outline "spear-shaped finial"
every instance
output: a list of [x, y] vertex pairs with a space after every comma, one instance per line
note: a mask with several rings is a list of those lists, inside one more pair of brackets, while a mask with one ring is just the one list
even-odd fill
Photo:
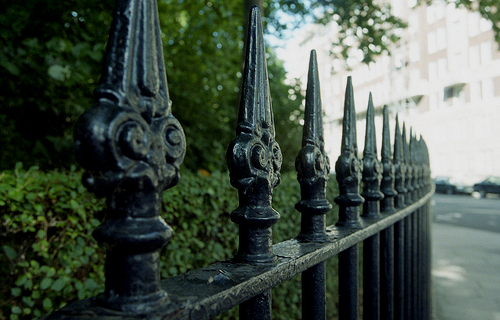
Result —
[[301, 201], [296, 204], [296, 209], [302, 213], [301, 232], [299, 238], [310, 240], [323, 240], [326, 238], [325, 231], [326, 226], [325, 217], [325, 213], [330, 210], [332, 206], [326, 199], [326, 186], [330, 169], [330, 164], [324, 148], [322, 113], [319, 78], [316, 51], [312, 50], [310, 56], [308, 79], [306, 95], [306, 100], [302, 143], [302, 147], [296, 159], [297, 178], [301, 186]]
[[389, 112], [388, 107], [386, 104], [383, 109], [383, 125], [382, 144], [382, 148], [381, 155], [382, 153], [383, 176], [381, 184], [381, 190], [384, 195], [381, 208], [382, 212], [386, 213], [390, 213], [394, 211], [394, 198], [398, 192], [394, 189], [395, 181], [395, 168], [391, 154], [390, 130], [389, 121]]
[[412, 198], [414, 201], [418, 199], [419, 179], [419, 165], [417, 161], [417, 144], [416, 137], [413, 132], [413, 128], [411, 126], [410, 131], [409, 144], [410, 162], [413, 170], [412, 177], [412, 185], [413, 189], [412, 194]]
[[106, 53], [106, 62], [100, 84], [96, 91], [97, 102], [80, 117], [75, 129], [76, 158], [86, 171], [83, 181], [87, 188], [99, 196], [107, 197], [107, 219], [92, 233], [99, 244], [107, 248], [105, 269], [106, 279], [105, 292], [99, 296], [99, 304], [117, 310], [139, 312], [162, 305], [167, 301], [167, 295], [160, 286], [159, 251], [172, 237], [172, 230], [160, 216], [162, 192], [177, 183], [179, 176], [179, 167], [185, 155], [185, 140], [183, 131], [179, 123], [172, 115], [164, 64], [156, 0], [118, 0]]
[[424, 179], [425, 171], [425, 167], [423, 153], [423, 139], [421, 134], [417, 141], [416, 142], [416, 146], [417, 162], [419, 167], [418, 186], [418, 196], [421, 197], [425, 194], [425, 183]]
[[423, 142], [423, 149], [424, 157], [425, 175], [424, 177], [425, 181], [426, 191], [430, 191], [431, 187], [431, 179], [430, 160], [429, 153], [427, 145], [424, 139]]
[[271, 206], [273, 188], [279, 184], [282, 155], [278, 144], [275, 140], [275, 134], [265, 56], [265, 50], [259, 11], [258, 7], [253, 7], [250, 14], [250, 23], [248, 31], [246, 61], [243, 80], [239, 114], [239, 122], [237, 128], [237, 135], [229, 147], [227, 157], [230, 172], [231, 184], [239, 190], [239, 206], [231, 215], [232, 221], [238, 224], [240, 229], [239, 250], [236, 259], [241, 261], [258, 264], [265, 263], [273, 263], [277, 260], [272, 251], [272, 225], [278, 221], [280, 216]]
[[397, 192], [395, 207], [399, 208], [403, 208], [405, 205], [405, 195], [407, 191], [405, 187], [406, 167], [404, 160], [404, 154], [403, 141], [399, 123], [398, 115], [396, 115], [396, 122], [394, 144], [394, 155], [395, 177], [395, 188]]
[[247, 39], [247, 48], [244, 71], [238, 121], [238, 132], [248, 132], [261, 127], [267, 129], [267, 131], [274, 139], [274, 126], [269, 85], [263, 34], [259, 10], [255, 5], [251, 10], [250, 15]]
[[306, 108], [304, 116], [304, 127], [302, 143], [303, 148], [307, 144], [315, 144], [324, 150], [323, 126], [322, 113], [322, 107], [317, 59], [316, 51], [312, 49], [310, 56], [306, 97]]
[[405, 187], [407, 190], [405, 197], [405, 203], [410, 205], [413, 201], [413, 170], [410, 155], [409, 142], [408, 144], [406, 133], [406, 124], [407, 123], [403, 122], [402, 135], [403, 150], [403, 154], [404, 162], [406, 166], [405, 183]]
[[376, 134], [375, 130], [374, 109], [371, 91], [370, 91], [366, 117], [366, 122], [365, 145], [364, 150], [362, 180], [364, 183], [363, 193], [361, 194], [365, 200], [363, 212], [363, 217], [376, 218], [380, 216], [379, 209], [379, 201], [383, 198], [383, 194], [380, 191], [380, 184], [382, 177], [382, 167], [380, 162], [377, 157]]
[[336, 163], [336, 178], [339, 184], [340, 195], [334, 199], [339, 206], [339, 219], [337, 223], [340, 226], [344, 226], [352, 228], [360, 228], [359, 211], [358, 206], [365, 201], [359, 194], [359, 186], [361, 175], [362, 162], [357, 158], [356, 127], [356, 115], [355, 111], [353, 90], [351, 77], [348, 77], [345, 96], [343, 127], [341, 154]]

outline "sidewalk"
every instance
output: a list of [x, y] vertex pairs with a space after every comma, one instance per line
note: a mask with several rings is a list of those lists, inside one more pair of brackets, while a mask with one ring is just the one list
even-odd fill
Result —
[[500, 233], [483, 231], [437, 223], [432, 223], [432, 248], [433, 252], [432, 265], [433, 295], [433, 311], [435, 320], [500, 320]]

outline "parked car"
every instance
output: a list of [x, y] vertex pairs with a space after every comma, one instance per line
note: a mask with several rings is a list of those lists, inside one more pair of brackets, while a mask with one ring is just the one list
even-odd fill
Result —
[[450, 182], [450, 178], [449, 177], [445, 177], [439, 176], [441, 177], [437, 177], [434, 179], [434, 183], [436, 187], [435, 191], [437, 193], [454, 194], [456, 191], [456, 186], [455, 186]]
[[472, 186], [463, 184], [463, 183], [454, 180], [448, 177], [444, 176], [439, 176], [433, 179], [436, 189], [436, 193], [455, 194], [472, 194], [473, 190]]
[[486, 197], [487, 194], [496, 194], [500, 195], [500, 177], [496, 177], [492, 176], [484, 180], [484, 181], [474, 184], [473, 188], [475, 193], [476, 192], [482, 197]]

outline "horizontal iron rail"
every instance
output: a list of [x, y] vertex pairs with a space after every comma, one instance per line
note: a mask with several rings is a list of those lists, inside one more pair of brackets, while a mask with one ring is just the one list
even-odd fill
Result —
[[334, 226], [327, 227], [326, 238], [323, 242], [304, 242], [296, 239], [286, 240], [273, 246], [273, 251], [278, 259], [277, 265], [257, 266], [246, 263], [236, 263], [232, 261], [219, 262], [182, 275], [162, 280], [161, 285], [168, 294], [170, 301], [164, 307], [148, 313], [133, 315], [99, 307], [96, 303], [96, 297], [77, 302], [52, 314], [51, 319], [87, 319], [99, 314], [101, 319], [121, 317], [119, 319], [209, 319], [299, 274], [313, 266], [332, 257], [409, 216], [420, 213], [419, 209], [427, 204], [434, 192], [434, 185], [429, 192], [412, 204], [391, 214], [382, 214], [382, 218], [361, 218], [362, 228], [356, 229]]

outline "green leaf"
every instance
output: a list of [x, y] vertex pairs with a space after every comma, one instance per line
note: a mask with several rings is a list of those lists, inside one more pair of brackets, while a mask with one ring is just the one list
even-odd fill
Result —
[[47, 272], [46, 276], [49, 277], [50, 277], [54, 276], [56, 272], [55, 268], [51, 267], [50, 267]]
[[40, 239], [44, 239], [46, 234], [45, 230], [41, 229], [39, 231], [38, 229], [37, 236]]
[[4, 68], [8, 70], [7, 71], [14, 75], [18, 76], [20, 73], [20, 69], [14, 64], [10, 62], [3, 59], [0, 61], [0, 65]]
[[11, 312], [14, 314], [20, 314], [22, 313], [22, 309], [21, 308], [17, 306], [13, 306], [11, 309]]
[[63, 67], [64, 66], [58, 65], [53, 65], [49, 67], [48, 71], [48, 75], [54, 79], [60, 81], [64, 81], [70, 77], [71, 75], [70, 67], [67, 65]]
[[17, 259], [17, 252], [12, 248], [10, 246], [4, 245], [3, 248], [3, 250], [5, 254], [10, 260], [14, 260]]
[[45, 278], [41, 281], [40, 285], [40, 289], [45, 290], [51, 286], [53, 282], [53, 279], [49, 278]]
[[21, 288], [15, 287], [16, 288], [11, 288], [11, 292], [12, 296], [16, 297], [20, 296], [22, 292]]
[[96, 283], [94, 279], [89, 278], [85, 280], [84, 284], [84, 288], [89, 291], [91, 292], [95, 290], [99, 287], [97, 283]]
[[23, 303], [29, 306], [29, 307], [33, 307], [35, 303], [31, 296], [26, 296], [22, 297], [22, 299]]
[[60, 278], [53, 282], [53, 283], [51, 287], [52, 290], [57, 291], [61, 291], [63, 289], [66, 284], [66, 281], [62, 278]]
[[50, 311], [52, 309], [53, 305], [53, 304], [50, 298], [48, 298], [48, 297], [44, 299], [42, 303], [43, 307], [46, 311]]

